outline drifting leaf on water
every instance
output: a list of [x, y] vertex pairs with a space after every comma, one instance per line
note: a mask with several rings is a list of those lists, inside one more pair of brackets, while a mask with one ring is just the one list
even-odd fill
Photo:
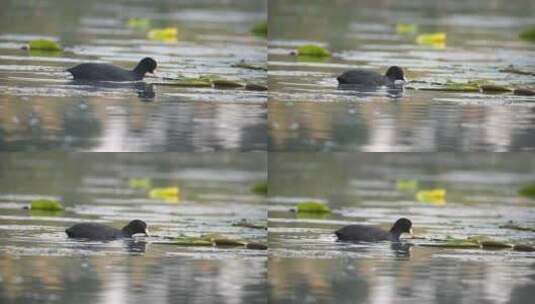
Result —
[[418, 188], [418, 181], [414, 179], [401, 179], [396, 181], [396, 189], [399, 191], [403, 191], [412, 192], [417, 190]]
[[500, 228], [507, 229], [510, 229], [522, 231], [528, 231], [535, 232], [535, 228], [522, 226], [514, 224], [513, 222], [510, 222], [504, 225], [498, 227]]
[[238, 63], [231, 65], [231, 67], [243, 68], [245, 69], [258, 70], [267, 71], [267, 68], [263, 66], [257, 65], [249, 64], [242, 60]]
[[264, 182], [259, 182], [254, 185], [251, 189], [251, 193], [252, 192], [259, 195], [266, 196], [267, 196], [268, 192], [268, 185], [267, 181], [262, 181]]
[[129, 18], [126, 23], [128, 27], [137, 29], [141, 30], [145, 30], [149, 28], [150, 26], [150, 19], [144, 18]]
[[245, 219], [242, 219], [242, 220], [236, 223], [233, 223], [232, 226], [239, 227], [243, 227], [255, 229], [263, 229], [263, 230], [267, 229], [267, 227], [263, 225], [259, 225], [251, 223]]
[[297, 208], [296, 209], [298, 213], [330, 213], [331, 209], [325, 204], [320, 202], [309, 201], [307, 202], [302, 202], [297, 204]]
[[415, 34], [418, 30], [418, 26], [415, 24], [410, 24], [400, 23], [396, 25], [396, 32], [399, 34]]
[[62, 51], [62, 49], [59, 45], [59, 44], [54, 41], [46, 39], [37, 39], [29, 42], [28, 46], [29, 50], [35, 50], [46, 51], [55, 52]]
[[512, 92], [513, 90], [514, 89], [505, 86], [495, 85], [489, 84], [487, 85], [481, 85], [480, 88], [482, 92], [487, 93], [499, 93]]
[[522, 31], [519, 35], [520, 38], [524, 40], [531, 41], [535, 41], [535, 27], [533, 27]]
[[263, 21], [256, 24], [251, 28], [251, 33], [257, 36], [262, 37], [267, 37], [268, 32], [268, 28], [267, 21]]
[[54, 211], [59, 211], [64, 209], [61, 203], [57, 202], [59, 201], [44, 199], [37, 199], [39, 200], [35, 200], [30, 203], [30, 210]]
[[519, 189], [518, 194], [521, 196], [533, 199], [535, 199], [535, 182], [534, 184], [526, 185]]
[[530, 245], [522, 244], [516, 244], [513, 246], [513, 250], [516, 251], [531, 252], [535, 251], [535, 247]]
[[257, 84], [248, 83], [245, 85], [245, 89], [251, 91], [266, 91], [269, 89], [265, 86]]
[[135, 189], [147, 189], [151, 188], [151, 180], [147, 178], [130, 178], [128, 182], [130, 188]]
[[297, 52], [298, 56], [322, 57], [327, 57], [331, 56], [330, 52], [328, 51], [324, 48], [316, 45], [303, 45], [298, 48]]
[[167, 42], [176, 42], [177, 40], [178, 33], [178, 29], [173, 27], [169, 27], [167, 28], [161, 28], [153, 29], [148, 32], [147, 37], [152, 40], [157, 40]]
[[416, 43], [420, 44], [421, 45], [429, 45], [440, 48], [444, 48], [445, 47], [446, 37], [446, 33], [440, 32], [439, 33], [435, 33], [421, 34], [416, 37]]
[[522, 88], [516, 88], [518, 89], [514, 89], [513, 94], [519, 96], [535, 96], [535, 91], [534, 89]]
[[168, 187], [164, 188], [153, 188], [149, 193], [149, 198], [154, 199], [159, 199], [163, 200], [167, 202], [178, 202], [180, 197], [180, 189], [177, 187]]
[[267, 250], [268, 248], [268, 246], [264, 244], [255, 242], [248, 242], [246, 246], [247, 249], [260, 250]]
[[444, 204], [445, 202], [446, 189], [434, 189], [432, 190], [422, 190], [417, 192], [416, 195], [416, 199], [421, 202], [427, 203], [440, 204]]
[[245, 86], [241, 83], [234, 81], [229, 80], [225, 80], [219, 79], [221, 80], [213, 80], [212, 83], [215, 88], [233, 88], [242, 87]]

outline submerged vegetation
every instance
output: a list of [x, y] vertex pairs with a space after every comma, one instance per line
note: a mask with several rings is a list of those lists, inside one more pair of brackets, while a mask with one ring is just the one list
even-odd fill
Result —
[[30, 210], [49, 211], [60, 211], [64, 209], [63, 205], [58, 201], [54, 200], [44, 199], [39, 199], [31, 201], [29, 208]]

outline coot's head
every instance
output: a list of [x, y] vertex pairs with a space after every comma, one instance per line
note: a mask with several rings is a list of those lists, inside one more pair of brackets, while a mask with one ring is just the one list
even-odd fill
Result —
[[142, 75], [143, 75], [148, 72], [153, 73], [157, 66], [157, 64], [155, 60], [149, 57], [144, 57], [138, 64], [133, 71]]
[[409, 219], [405, 218], [400, 218], [395, 222], [390, 231], [391, 232], [399, 234], [404, 233], [408, 233], [412, 234], [412, 223]]
[[385, 76], [393, 82], [394, 82], [397, 80], [407, 81], [406, 80], [404, 76], [404, 73], [401, 67], [395, 66], [390, 66], [386, 72]]
[[147, 236], [149, 236], [149, 233], [147, 225], [145, 222], [136, 219], [132, 221], [122, 229], [123, 233], [128, 236], [131, 236], [135, 234], [142, 233], [146, 235]]

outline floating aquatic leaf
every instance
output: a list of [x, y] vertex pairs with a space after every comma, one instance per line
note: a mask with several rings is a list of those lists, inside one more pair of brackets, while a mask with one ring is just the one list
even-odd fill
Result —
[[245, 85], [245, 89], [247, 90], [254, 91], [266, 91], [269, 89], [265, 86], [257, 84], [248, 83]]
[[246, 246], [247, 249], [262, 250], [267, 250], [268, 248], [268, 246], [264, 244], [255, 242], [248, 242]]
[[438, 33], [433, 33], [421, 34], [416, 37], [416, 43], [420, 44], [421, 45], [430, 45], [436, 47], [442, 48], [445, 47], [446, 37], [446, 33], [440, 32]]
[[135, 189], [147, 189], [151, 188], [151, 180], [147, 178], [130, 178], [128, 182], [130, 188]]
[[331, 56], [330, 52], [328, 51], [324, 48], [316, 45], [310, 45], [304, 45], [299, 47], [296, 53], [300, 56], [321, 57], [327, 57]]
[[532, 252], [535, 251], [535, 247], [530, 245], [522, 244], [516, 244], [513, 246], [513, 250], [518, 251], [528, 252]]
[[248, 243], [240, 240], [237, 240], [222, 238], [220, 239], [214, 239], [213, 242], [216, 246], [221, 247], [235, 247], [246, 246], [247, 244]]
[[165, 188], [153, 188], [149, 193], [149, 198], [154, 199], [160, 199], [169, 202], [178, 202], [180, 197], [180, 189], [177, 187], [167, 187]]
[[254, 25], [251, 29], [251, 33], [257, 36], [263, 37], [267, 37], [268, 33], [268, 28], [267, 21], [263, 21]]
[[518, 194], [521, 196], [533, 199], [535, 199], [535, 182], [534, 184], [530, 184], [522, 187], [522, 188], [519, 189]]
[[169, 27], [167, 28], [162, 28], [152, 29], [148, 32], [147, 37], [152, 40], [157, 40], [167, 42], [176, 42], [177, 40], [178, 33], [178, 29], [173, 27]]
[[30, 203], [30, 210], [52, 211], [59, 211], [64, 209], [61, 203], [57, 201], [53, 200], [43, 199], [37, 199], [39, 200], [35, 200]]
[[524, 40], [531, 41], [535, 41], [535, 27], [532, 27], [522, 31], [519, 35], [520, 38]]
[[499, 228], [516, 230], [523, 231], [528, 231], [535, 232], [535, 227], [528, 227], [517, 225], [512, 222], [510, 222], [504, 225], [500, 226], [499, 227]]
[[62, 49], [57, 42], [51, 40], [45, 39], [37, 39], [29, 42], [28, 47], [31, 50], [47, 51], [54, 52], [62, 51]]
[[167, 83], [154, 83], [157, 85], [167, 86], [188, 87], [212, 87], [212, 85], [211, 81], [209, 81], [202, 79], [197, 78], [193, 79], [188, 79], [178, 80], [173, 82]]
[[264, 225], [260, 225], [251, 223], [245, 219], [242, 219], [242, 220], [236, 223], [233, 223], [232, 226], [241, 227], [243, 227], [255, 229], [262, 229], [264, 230], [268, 228]]
[[296, 209], [298, 213], [330, 213], [331, 209], [325, 204], [320, 202], [310, 201], [306, 201], [308, 202], [302, 202], [297, 204], [297, 208]]
[[535, 96], [535, 89], [521, 88], [516, 88], [518, 89], [514, 89], [513, 93], [514, 95], [523, 96]]
[[418, 26], [415, 24], [410, 24], [400, 23], [396, 25], [396, 32], [399, 34], [415, 34], [418, 30]]
[[264, 182], [259, 182], [254, 185], [251, 189], [251, 193], [252, 192], [259, 195], [266, 196], [267, 196], [268, 192], [268, 185], [267, 181], [262, 181]]
[[212, 83], [215, 88], [233, 88], [241, 87], [245, 86], [241, 83], [235, 81], [218, 79], [216, 80], [212, 80]]
[[185, 246], [212, 246], [214, 245], [212, 241], [203, 238], [187, 237], [179, 237], [174, 239], [173, 243], [174, 245]]
[[499, 93], [512, 92], [513, 90], [514, 89], [505, 86], [495, 85], [490, 84], [488, 85], [481, 85], [480, 88], [482, 92], [487, 93]]
[[417, 192], [416, 195], [416, 199], [421, 202], [427, 203], [440, 204], [444, 204], [445, 202], [446, 190], [444, 189], [435, 189], [431, 190], [422, 190]]
[[137, 29], [141, 30], [145, 30], [149, 28], [151, 23], [150, 19], [144, 18], [131, 18], [127, 20], [127, 25], [128, 27]]
[[488, 240], [486, 241], [482, 241], [480, 242], [481, 246], [485, 249], [500, 249], [513, 248], [513, 244], [508, 243], [499, 241], [492, 240]]
[[417, 190], [418, 188], [418, 181], [414, 179], [401, 179], [396, 181], [396, 189], [399, 191], [403, 191], [412, 192]]
[[258, 65], [249, 64], [242, 60], [238, 63], [231, 65], [233, 67], [248, 69], [254, 70], [258, 70], [267, 71], [267, 67], [262, 66]]

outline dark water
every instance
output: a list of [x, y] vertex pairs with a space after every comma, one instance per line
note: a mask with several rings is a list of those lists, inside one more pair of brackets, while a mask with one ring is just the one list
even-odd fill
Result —
[[[261, 1], [153, 1], [85, 1], [81, 3], [69, 1], [25, 1], [1, 1], [0, 6], [0, 150], [16, 151], [49, 150], [92, 151], [209, 151], [217, 150], [257, 151], [266, 149], [266, 93], [236, 89], [195, 88], [164, 86], [156, 84], [170, 82], [162, 78], [194, 77], [210, 75], [230, 80], [266, 84], [266, 73], [262, 71], [231, 67], [242, 60], [255, 65], [266, 66], [266, 40], [255, 37], [249, 32], [253, 25], [265, 19], [265, 3]], [[82, 62], [104, 62], [132, 68], [145, 55], [156, 59], [159, 65], [157, 72], [159, 77], [146, 77], [144, 83], [98, 85], [73, 83], [66, 69]], [[127, 23], [130, 18], [150, 19], [151, 28], [178, 27], [178, 43], [149, 40], [146, 31], [128, 27]], [[21, 46], [36, 38], [56, 39], [65, 49], [64, 53], [54, 54], [21, 50]]]
[[[361, 153], [357, 155], [346, 153], [271, 153], [268, 170], [278, 177], [270, 179], [269, 230], [270, 257], [269, 262], [270, 301], [274, 303], [531, 303], [535, 288], [535, 253], [506, 250], [454, 249], [420, 247], [446, 237], [463, 238], [478, 235], [498, 240], [520, 243], [535, 244], [533, 232], [498, 228], [509, 221], [531, 227], [535, 227], [535, 202], [517, 195], [518, 187], [535, 180], [533, 155], [527, 154], [393, 154]], [[411, 218], [417, 239], [406, 238], [400, 247], [389, 243], [357, 244], [337, 242], [333, 232], [340, 227], [354, 223], [377, 225], [387, 229], [400, 217]], [[397, 190], [396, 182], [403, 179], [417, 180], [419, 189], [442, 188], [446, 190], [445, 203], [423, 203], [416, 200], [414, 192]], [[308, 199], [325, 200], [333, 210], [333, 214], [313, 216], [288, 212], [296, 203]]]
[[[535, 44], [519, 40], [518, 33], [533, 23], [535, 8], [532, 1], [340, 1], [269, 1], [270, 20], [269, 61], [270, 108], [269, 131], [270, 151], [363, 151], [367, 152], [440, 151], [532, 151], [535, 146], [533, 134], [535, 98], [507, 94], [460, 93], [413, 90], [389, 90], [382, 88], [368, 92], [337, 89], [336, 76], [351, 68], [366, 68], [383, 74], [388, 66], [397, 65], [404, 67], [408, 79], [423, 82], [466, 82], [470, 80], [487, 80], [496, 84], [533, 88], [535, 84], [532, 76], [514, 74], [500, 71], [510, 65], [528, 71], [535, 72]], [[418, 33], [444, 32], [447, 36], [445, 46], [429, 46], [416, 44], [416, 35], [397, 34], [396, 24], [416, 24]], [[288, 55], [299, 46], [310, 43], [324, 46], [333, 53], [332, 58], [316, 60]], [[420, 89], [429, 85], [412, 82], [408, 87]]]
[[[195, 237], [204, 234], [219, 234], [225, 237], [267, 243], [266, 230], [232, 226], [242, 219], [265, 225], [267, 209], [264, 198], [250, 193], [251, 186], [266, 179], [265, 154], [251, 154], [246, 155], [221, 153], [203, 155], [179, 154], [113, 154], [16, 153], [3, 155], [0, 167], [0, 283], [0, 303], [80, 302], [85, 303], [145, 303], [149, 301], [176, 303], [266, 303], [267, 251], [238, 248], [179, 246], [171, 244], [168, 238], [183, 235]], [[147, 222], [152, 236], [106, 242], [69, 240], [63, 230], [77, 222], [97, 222], [119, 227], [136, 217]], [[181, 198], [177, 201], [148, 198], [148, 189], [131, 188], [130, 181], [135, 178], [149, 178], [153, 187], [180, 186]], [[56, 213], [22, 210], [30, 201], [37, 198], [60, 199], [67, 209], [63, 212]]]

